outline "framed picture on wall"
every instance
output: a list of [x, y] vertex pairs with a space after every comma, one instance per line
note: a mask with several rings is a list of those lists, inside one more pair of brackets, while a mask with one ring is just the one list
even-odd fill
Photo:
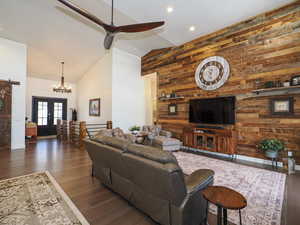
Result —
[[275, 98], [270, 100], [270, 110], [272, 115], [282, 115], [282, 116], [286, 115], [290, 115], [294, 114], [294, 98], [292, 97], [287, 97], [283, 98]]
[[101, 104], [100, 98], [96, 98], [98, 99], [90, 99], [89, 104], [89, 115], [92, 116], [100, 117], [100, 102]]
[[168, 107], [168, 114], [171, 115], [177, 115], [178, 111], [177, 113], [177, 104], [169, 104]]

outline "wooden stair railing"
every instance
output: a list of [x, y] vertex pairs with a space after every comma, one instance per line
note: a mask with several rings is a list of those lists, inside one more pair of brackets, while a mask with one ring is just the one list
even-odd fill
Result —
[[70, 121], [69, 124], [69, 139], [70, 143], [74, 145], [79, 147], [80, 137], [80, 122], [74, 121]]
[[77, 122], [71, 121], [69, 123], [69, 139], [70, 143], [79, 148], [83, 148], [84, 146], [83, 141], [88, 135], [91, 136], [95, 135], [98, 132], [103, 129], [112, 129], [112, 121], [108, 121], [104, 124], [88, 124], [84, 121]]
[[57, 120], [57, 138], [60, 140], [68, 140], [68, 121], [64, 120]]

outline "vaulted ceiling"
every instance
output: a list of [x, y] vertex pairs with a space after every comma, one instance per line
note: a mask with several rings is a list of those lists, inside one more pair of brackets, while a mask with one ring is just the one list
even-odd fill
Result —
[[[57, 80], [60, 75], [59, 61], [66, 61], [65, 72], [67, 81], [76, 81], [98, 60], [102, 57], [105, 52], [103, 45], [104, 33], [102, 29], [66, 8], [55, 0], [0, 0], [0, 36], [12, 40], [27, 44], [28, 48], [28, 75], [43, 78]], [[167, 22], [163, 28], [148, 32], [136, 34], [122, 34], [117, 36], [115, 46], [136, 55], [141, 56], [154, 49], [179, 45], [205, 34], [212, 32], [261, 13], [277, 8], [294, 0], [228, 0], [224, 1], [220, 0], [147, 0], [115, 0], [116, 14], [115, 24], [121, 25], [139, 22], [147, 22], [163, 20]], [[110, 18], [110, 0], [71, 0], [75, 3], [86, 9], [109, 24]], [[167, 7], [174, 8], [172, 13], [167, 12]], [[194, 25], [194, 32], [188, 29]]]

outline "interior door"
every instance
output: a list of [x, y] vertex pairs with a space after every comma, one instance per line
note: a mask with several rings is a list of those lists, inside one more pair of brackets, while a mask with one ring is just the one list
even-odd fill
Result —
[[0, 151], [3, 150], [7, 150], [11, 148], [11, 116], [12, 92], [12, 88], [11, 84], [5, 81], [0, 81]]
[[56, 129], [57, 121], [58, 119], [62, 120], [66, 120], [67, 118], [67, 99], [53, 98], [37, 97], [33, 97], [33, 102], [32, 107], [33, 105], [32, 114], [32, 121], [36, 123], [37, 123], [38, 132], [38, 136], [43, 136], [56, 135], [57, 133]]

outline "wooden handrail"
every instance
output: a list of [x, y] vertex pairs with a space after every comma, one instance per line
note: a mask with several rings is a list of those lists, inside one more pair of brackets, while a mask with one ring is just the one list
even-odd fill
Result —
[[68, 121], [64, 120], [57, 120], [57, 126], [56, 124], [57, 130], [57, 138], [61, 140], [68, 140]]
[[[112, 129], [112, 121], [107, 121], [106, 123], [102, 124], [95, 124], [89, 123], [89, 124], [84, 121], [77, 122], [71, 121], [68, 123], [69, 127], [68, 126], [69, 133], [69, 142], [77, 147], [82, 148], [84, 147], [84, 143], [83, 140], [87, 137], [88, 133], [86, 132], [90, 131], [88, 132], [93, 135], [103, 129]], [[59, 127], [62, 122], [63, 121], [58, 121], [58, 138], [61, 134], [61, 128], [59, 128]]]

